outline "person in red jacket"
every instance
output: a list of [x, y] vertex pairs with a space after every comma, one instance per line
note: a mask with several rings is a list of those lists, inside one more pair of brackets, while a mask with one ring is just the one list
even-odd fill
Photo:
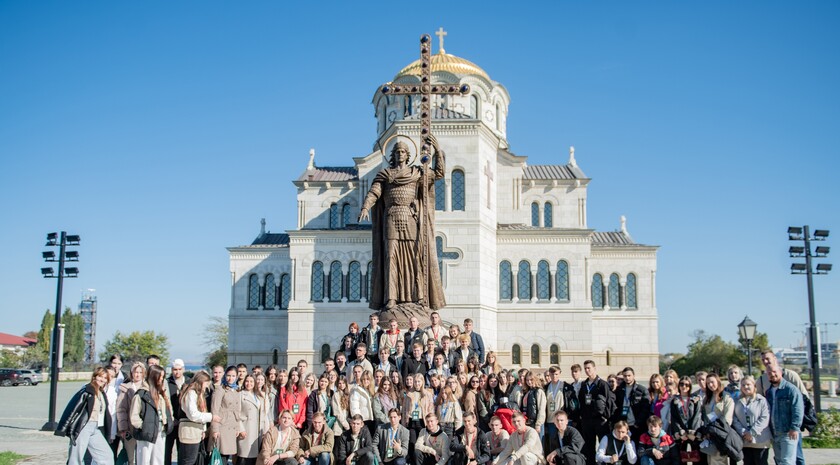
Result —
[[278, 398], [277, 402], [279, 411], [288, 410], [293, 413], [293, 420], [294, 424], [298, 429], [302, 429], [306, 419], [306, 402], [308, 394], [305, 389], [301, 378], [295, 367], [289, 371], [289, 380], [285, 388], [278, 393]]
[[640, 458], [640, 465], [677, 465], [679, 462], [676, 452], [680, 449], [675, 444], [674, 439], [668, 434], [662, 430], [662, 420], [657, 416], [650, 416], [647, 421], [647, 432], [642, 434], [639, 440], [638, 455]]

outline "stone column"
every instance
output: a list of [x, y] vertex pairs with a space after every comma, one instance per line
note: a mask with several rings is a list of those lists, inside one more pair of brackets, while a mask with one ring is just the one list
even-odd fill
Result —
[[519, 300], [518, 293], [518, 285], [519, 287], [518, 278], [518, 267], [514, 268], [511, 264], [512, 274], [512, 281], [511, 285], [512, 297], [511, 302], [516, 304]]

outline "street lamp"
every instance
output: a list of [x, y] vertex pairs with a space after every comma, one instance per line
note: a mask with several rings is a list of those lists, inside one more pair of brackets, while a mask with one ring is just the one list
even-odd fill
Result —
[[801, 227], [788, 227], [789, 241], [804, 241], [804, 247], [794, 246], [789, 249], [790, 256], [795, 258], [804, 257], [806, 263], [792, 263], [791, 268], [791, 274], [806, 274], [807, 282], [810, 324], [809, 329], [809, 352], [813, 376], [814, 390], [814, 407], [817, 412], [821, 412], [821, 395], [820, 391], [821, 385], [820, 377], [821, 359], [821, 351], [818, 325], [816, 321], [812, 278], [813, 274], [828, 274], [832, 268], [831, 264], [822, 263], [817, 265], [815, 273], [812, 266], [812, 258], [825, 258], [829, 252], [829, 247], [821, 246], [816, 247], [816, 253], [812, 256], [811, 247], [811, 241], [825, 241], [829, 235], [829, 230], [819, 229], [814, 231], [813, 236], [810, 233], [809, 225]]
[[57, 285], [54, 328], [51, 336], [50, 371], [50, 398], [47, 424], [42, 427], [42, 431], [55, 431], [57, 424], [55, 419], [57, 388], [60, 358], [62, 349], [61, 336], [64, 326], [61, 322], [62, 295], [64, 278], [74, 278], [78, 276], [79, 269], [75, 267], [65, 268], [65, 261], [78, 261], [78, 251], [67, 251], [66, 246], [78, 246], [81, 238], [77, 235], [68, 235], [65, 231], [61, 231], [60, 238], [58, 233], [48, 233], [46, 247], [59, 247], [58, 257], [53, 251], [42, 252], [43, 259], [47, 262], [58, 262], [57, 271], [50, 267], [42, 267], [41, 272], [44, 278], [57, 278]]
[[752, 352], [751, 345], [756, 333], [757, 324], [746, 316], [742, 322], [738, 326], [741, 339], [745, 341], [747, 346], [748, 366], [748, 374], [752, 376]]

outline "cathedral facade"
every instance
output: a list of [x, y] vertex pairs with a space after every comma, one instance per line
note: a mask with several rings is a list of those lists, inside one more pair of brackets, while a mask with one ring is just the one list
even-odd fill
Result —
[[[475, 64], [441, 50], [432, 57], [433, 83], [468, 84], [472, 90], [468, 95], [439, 96], [433, 99], [433, 131], [446, 155], [446, 176], [435, 184], [435, 242], [447, 306], [440, 312], [444, 322], [459, 324], [472, 317], [488, 351], [495, 351], [504, 367], [546, 367], [558, 363], [567, 374], [569, 366], [593, 358], [605, 374], [631, 365], [641, 377], [658, 371], [658, 321], [655, 293], [657, 247], [636, 243], [627, 232], [623, 217], [618, 231], [599, 232], [587, 227], [587, 192], [590, 180], [578, 165], [572, 148], [565, 165], [528, 165], [527, 157], [513, 154], [506, 140], [506, 125], [510, 98], [506, 89]], [[410, 96], [385, 96], [377, 89], [373, 98], [377, 130], [373, 150], [340, 167], [317, 166], [313, 150], [303, 172], [293, 182], [297, 188], [297, 228], [281, 234], [265, 232], [265, 224], [252, 244], [229, 248], [231, 280], [229, 362], [285, 366], [306, 358], [314, 367], [335, 353], [351, 321], [367, 325], [371, 246], [370, 222], [358, 223], [360, 206], [375, 174], [384, 167], [389, 148], [377, 145], [396, 134], [411, 137], [419, 146], [420, 130], [417, 99]], [[408, 65], [393, 78], [395, 84], [419, 84], [420, 61]]]

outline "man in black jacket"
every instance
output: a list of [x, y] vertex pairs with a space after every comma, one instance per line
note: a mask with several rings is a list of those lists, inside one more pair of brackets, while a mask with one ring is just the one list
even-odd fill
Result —
[[380, 339], [384, 331], [378, 324], [379, 320], [378, 314], [372, 313], [369, 317], [369, 325], [362, 329], [359, 340], [359, 342], [364, 342], [367, 347], [367, 355], [371, 363], [378, 363], [379, 359], [378, 355], [379, 351], [379, 345]]
[[172, 361], [171, 374], [167, 379], [168, 391], [172, 408], [172, 414], [174, 426], [171, 432], [167, 434], [165, 443], [164, 456], [164, 465], [171, 465], [173, 448], [176, 447], [176, 443], [180, 445], [178, 438], [178, 424], [182, 416], [180, 404], [180, 394], [183, 388], [189, 381], [184, 375], [184, 362], [180, 359], [176, 359]]
[[364, 427], [364, 421], [360, 414], [354, 414], [350, 420], [350, 430], [344, 432], [339, 439], [335, 451], [337, 465], [373, 465], [375, 460], [375, 454], [370, 433], [368, 429]]
[[554, 413], [553, 423], [556, 428], [556, 432], [546, 439], [551, 451], [546, 458], [549, 465], [583, 465], [585, 462], [585, 458], [582, 452], [584, 445], [584, 440], [578, 430], [573, 427], [568, 425], [568, 417], [565, 411], [560, 410]]
[[477, 420], [475, 414], [471, 412], [468, 412], [463, 415], [463, 427], [456, 431], [455, 437], [450, 441], [450, 450], [452, 454], [450, 458], [449, 465], [485, 465], [491, 461], [490, 454], [490, 445], [488, 441], [482, 440], [482, 433], [477, 427]]
[[402, 378], [405, 379], [408, 375], [417, 374], [421, 374], [425, 375], [427, 371], [427, 366], [423, 356], [423, 346], [416, 342], [412, 347], [412, 351], [411, 355], [406, 357], [401, 370]]
[[630, 367], [627, 367], [622, 371], [624, 379], [617, 389], [615, 395], [616, 408], [611, 420], [612, 423], [623, 420], [628, 423], [634, 441], [638, 443], [641, 436], [647, 429], [646, 424], [647, 418], [650, 413], [650, 403], [645, 389], [636, 383], [634, 370]]
[[596, 465], [596, 456], [595, 449], [599, 438], [609, 433], [609, 420], [615, 409], [615, 400], [607, 382], [598, 376], [594, 361], [587, 359], [584, 363], [584, 370], [587, 376], [586, 381], [581, 385], [578, 397], [580, 404], [581, 432], [585, 443], [583, 451], [587, 465]]

